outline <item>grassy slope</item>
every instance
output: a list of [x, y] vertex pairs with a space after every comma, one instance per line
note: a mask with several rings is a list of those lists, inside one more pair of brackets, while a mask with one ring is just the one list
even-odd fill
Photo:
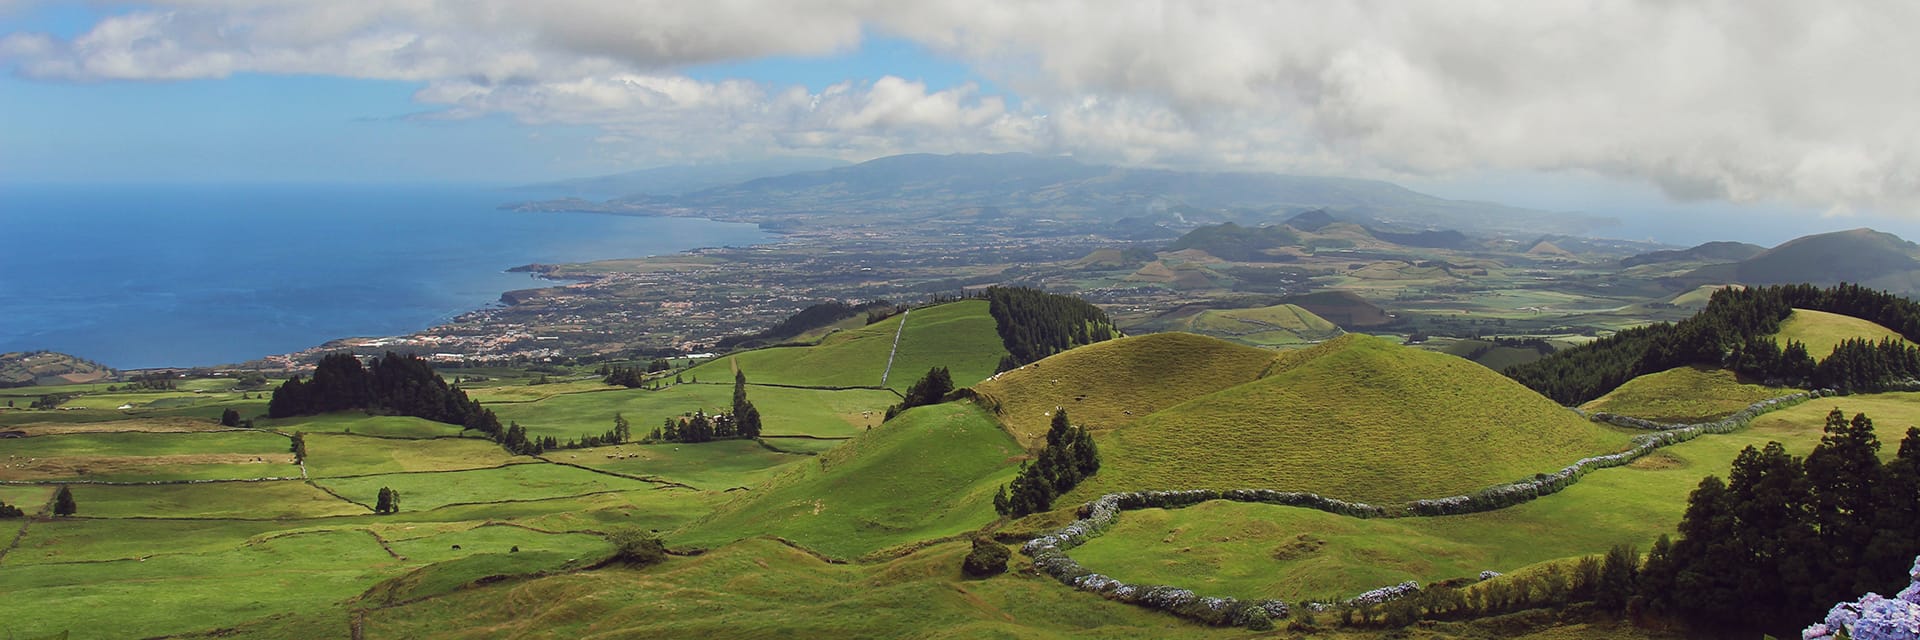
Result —
[[[702, 409], [710, 413], [730, 410], [733, 395], [730, 374], [697, 384], [673, 385], [658, 391], [636, 389], [559, 395], [535, 402], [506, 403], [489, 405], [503, 424], [518, 422], [535, 436], [554, 436], [562, 441], [590, 434], [598, 435], [612, 429], [614, 414], [619, 413], [629, 420], [636, 440], [660, 425], [667, 418]], [[830, 437], [848, 437], [862, 430], [868, 422], [865, 412], [883, 413], [886, 407], [900, 400], [892, 392], [877, 390], [852, 390], [836, 391], [759, 386], [748, 388], [748, 397], [762, 413], [765, 435], [801, 434]]]
[[1221, 336], [1256, 345], [1291, 345], [1314, 342], [1338, 336], [1343, 332], [1338, 326], [1297, 305], [1285, 304], [1259, 308], [1206, 310], [1193, 316], [1186, 321], [1183, 329], [1207, 335]]
[[669, 539], [676, 544], [714, 545], [762, 533], [781, 536], [833, 556], [856, 556], [900, 544], [959, 533], [983, 526], [995, 518], [991, 503], [993, 492], [1016, 472], [1012, 457], [1024, 453], [982, 409], [968, 403], [951, 403], [914, 409], [810, 462], [804, 462], [716, 510], [715, 514]]
[[1284, 354], [1269, 377], [1170, 407], [1109, 434], [1099, 441], [1105, 466], [1076, 496], [1123, 489], [1262, 488], [1308, 491], [1350, 500], [1389, 501], [1453, 495], [1563, 467], [1582, 457], [1624, 448], [1628, 436], [1591, 423], [1492, 371], [1458, 358], [1401, 346], [1380, 338], [1352, 334], [1308, 350]]
[[[370, 416], [360, 412], [341, 412], [336, 413], [285, 419], [256, 421], [261, 428], [270, 428], [290, 434], [297, 431], [314, 433], [321, 432], [346, 432], [378, 436], [406, 438], [429, 438], [458, 436], [462, 434], [461, 426], [402, 416]], [[478, 434], [468, 433], [474, 437]]]
[[[744, 370], [750, 382], [811, 386], [879, 386], [902, 315], [874, 324], [828, 336], [818, 346], [769, 348], [734, 354], [690, 370], [687, 374], [709, 382], [731, 381], [734, 362]], [[905, 317], [907, 324], [887, 387], [903, 391], [932, 367], [947, 366], [956, 385], [965, 387], [992, 374], [1004, 352], [986, 301], [968, 300], [913, 311]]]
[[1789, 394], [1794, 390], [1742, 383], [1732, 371], [1708, 367], [1680, 367], [1671, 370], [1640, 376], [1603, 396], [1582, 405], [1581, 409], [1592, 412], [1609, 412], [1663, 422], [1697, 422], [1715, 419], [1734, 413], [1755, 402], [1769, 398]]
[[[1431, 581], [1477, 574], [1481, 570], [1507, 571], [1546, 560], [1602, 552], [1616, 544], [1633, 544], [1645, 550], [1659, 534], [1672, 534], [1685, 509], [1687, 496], [1707, 474], [1725, 476], [1741, 448], [1779, 440], [1795, 455], [1806, 455], [1819, 441], [1825, 413], [1835, 406], [1875, 418], [1884, 457], [1891, 457], [1907, 424], [1920, 422], [1920, 392], [1830, 398], [1760, 417], [1748, 428], [1732, 434], [1707, 436], [1663, 450], [1628, 467], [1602, 470], [1555, 495], [1494, 512], [1448, 517], [1384, 520], [1344, 518], [1303, 509], [1215, 502], [1181, 510], [1128, 512], [1108, 534], [1074, 551], [1074, 557], [1090, 569], [1129, 581], [1192, 586], [1213, 594], [1291, 598], [1346, 595], [1406, 580]], [[1284, 561], [1275, 559], [1275, 550], [1304, 534], [1327, 542], [1319, 552]]]
[[521, 464], [502, 468], [438, 473], [391, 474], [348, 478], [317, 479], [318, 483], [348, 498], [374, 505], [380, 487], [388, 487], [400, 492], [402, 511], [429, 510], [452, 504], [541, 499], [604, 491], [647, 489], [653, 485], [637, 481], [554, 464]]
[[781, 453], [769, 450], [755, 442], [739, 440], [724, 440], [695, 445], [675, 444], [640, 445], [636, 444], [548, 452], [549, 459], [637, 476], [652, 476], [715, 491], [755, 485], [779, 473], [785, 465], [812, 460], [807, 456]]
[[1001, 423], [1030, 446], [1047, 431], [1055, 407], [1066, 407], [1073, 422], [1101, 430], [1123, 427], [1151, 413], [1189, 399], [1252, 381], [1276, 358], [1272, 352], [1208, 337], [1181, 333], [1166, 333], [1129, 337], [1077, 348], [1003, 374], [998, 379], [976, 385], [974, 389], [998, 403]]
[[275, 481], [180, 485], [132, 485], [126, 486], [74, 485], [72, 489], [79, 515], [90, 517], [164, 517], [280, 519], [366, 514], [367, 509], [333, 497], [300, 481]]
[[1788, 340], [1798, 341], [1806, 345], [1809, 354], [1817, 360], [1824, 359], [1842, 341], [1854, 338], [1862, 338], [1876, 342], [1887, 337], [1905, 342], [1899, 333], [1876, 323], [1849, 316], [1805, 309], [1794, 309], [1774, 336], [1782, 345]]
[[532, 462], [531, 458], [511, 456], [495, 443], [477, 439], [409, 440], [362, 437], [358, 435], [319, 433], [305, 435], [307, 450], [306, 466], [311, 477], [318, 478], [334, 476], [430, 471], [445, 471], [491, 467], [516, 462]]

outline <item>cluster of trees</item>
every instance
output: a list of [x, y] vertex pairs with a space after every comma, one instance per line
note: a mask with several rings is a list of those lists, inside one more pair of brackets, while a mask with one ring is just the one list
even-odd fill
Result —
[[1100, 466], [1099, 455], [1089, 433], [1083, 428], [1070, 426], [1065, 409], [1056, 409], [1047, 436], [1047, 442], [1032, 464], [1024, 464], [1019, 474], [1010, 485], [1001, 487], [994, 498], [995, 510], [1003, 516], [1018, 517], [1050, 510], [1054, 499], [1072, 489], [1082, 480], [1095, 474]]
[[446, 383], [426, 361], [414, 356], [389, 352], [366, 367], [351, 353], [334, 353], [322, 358], [309, 381], [296, 375], [276, 389], [269, 402], [268, 417], [275, 418], [308, 415], [347, 410], [363, 410], [376, 413], [410, 416], [452, 424], [492, 434], [500, 431], [499, 423], [490, 412], [468, 398], [464, 392]]
[[390, 488], [384, 486], [379, 489], [374, 510], [375, 514], [390, 514], [399, 512], [399, 492]]
[[1805, 458], [1790, 456], [1778, 442], [1740, 452], [1726, 482], [1715, 476], [1704, 479], [1690, 497], [1677, 542], [1658, 541], [1631, 580], [1636, 588], [1631, 606], [1653, 614], [1677, 616], [1704, 627], [1768, 632], [1783, 636], [1823, 616], [1829, 604], [1866, 592], [1891, 593], [1908, 584], [1907, 570], [1920, 548], [1920, 428], [1908, 428], [1895, 458], [1881, 464], [1871, 420], [1861, 413], [1848, 420], [1837, 408], [1828, 415], [1822, 442]]
[[306, 453], [306, 449], [303, 432], [295, 432], [290, 440], [290, 452], [294, 455], [296, 464], [303, 463]]
[[241, 427], [250, 428], [254, 425], [251, 420], [242, 419], [239, 412], [236, 409], [230, 408], [223, 410], [219, 423], [223, 426], [228, 427]]
[[1800, 285], [1723, 289], [1714, 295], [1705, 309], [1680, 323], [1662, 323], [1631, 329], [1527, 363], [1508, 368], [1504, 374], [1557, 401], [1571, 406], [1596, 398], [1637, 376], [1681, 366], [1699, 364], [1727, 367], [1780, 384], [1836, 388], [1851, 391], [1877, 391], [1920, 374], [1920, 352], [1899, 343], [1854, 341], [1842, 345], [1817, 367], [1803, 345], [1776, 345], [1771, 337], [1795, 307], [1841, 314], [1880, 323], [1913, 340], [1920, 340], [1920, 303], [1856, 285], [1844, 284], [1828, 288]]
[[16, 506], [0, 502], [0, 519], [5, 519], [20, 518], [25, 516], [25, 512]]
[[1106, 312], [1088, 302], [1071, 296], [1057, 295], [1026, 287], [991, 287], [985, 293], [999, 334], [1009, 355], [1004, 357], [998, 368], [1004, 372], [1074, 347], [1112, 339], [1115, 335], [1113, 324]]
[[939, 403], [955, 388], [949, 370], [945, 367], [933, 367], [920, 379], [910, 386], [900, 403], [890, 406], [886, 412], [884, 420], [890, 420], [897, 415], [911, 408]]
[[65, 485], [61, 485], [55, 496], [53, 511], [54, 515], [59, 516], [70, 516], [77, 513], [77, 504], [69, 487]]
[[130, 381], [121, 388], [125, 390], [173, 390], [177, 388], [177, 380], [175, 376], [167, 372], [151, 372], [133, 376]]
[[762, 421], [760, 412], [746, 397], [746, 379], [743, 371], [736, 371], [731, 412], [710, 416], [699, 410], [679, 417], [670, 417], [665, 420], [663, 426], [655, 429], [646, 440], [653, 442], [672, 442], [695, 443], [706, 442], [718, 439], [756, 439], [761, 435]]
[[75, 397], [75, 394], [69, 393], [61, 393], [59, 394], [49, 394], [43, 395], [30, 404], [30, 409], [39, 410], [50, 410], [54, 409]]
[[1011, 555], [1005, 546], [983, 535], [975, 535], [971, 541], [971, 550], [962, 563], [963, 573], [971, 577], [981, 578], [988, 577], [1005, 572]]
[[489, 434], [491, 438], [509, 452], [515, 455], [540, 455], [550, 448], [548, 444], [555, 444], [555, 440], [552, 436], [544, 437], [530, 437], [527, 430], [515, 421], [510, 423], [507, 427], [494, 434]]
[[640, 388], [647, 384], [648, 374], [666, 371], [672, 368], [670, 362], [664, 359], [654, 359], [643, 369], [639, 367], [611, 366], [602, 366], [599, 371], [604, 383], [610, 385], [624, 386], [630, 388]]

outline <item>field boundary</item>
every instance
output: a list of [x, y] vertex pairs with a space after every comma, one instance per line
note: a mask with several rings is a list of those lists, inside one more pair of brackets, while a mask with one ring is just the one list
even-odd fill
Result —
[[[1124, 511], [1148, 508], [1182, 508], [1214, 500], [1259, 503], [1306, 508], [1357, 518], [1397, 518], [1468, 514], [1495, 511], [1559, 492], [1593, 470], [1622, 466], [1661, 448], [1709, 434], [1728, 433], [1743, 427], [1759, 415], [1839, 393], [1831, 390], [1813, 390], [1761, 401], [1720, 420], [1696, 424], [1675, 424], [1634, 438], [1635, 446], [1623, 452], [1586, 458], [1552, 474], [1538, 474], [1532, 479], [1496, 485], [1472, 494], [1383, 505], [1347, 502], [1310, 493], [1259, 489], [1143, 491], [1109, 493], [1081, 506], [1074, 522], [1026, 541], [1020, 548], [1041, 572], [1074, 589], [1214, 625], [1241, 626], [1288, 615], [1288, 604], [1276, 599], [1245, 601], [1230, 597], [1202, 597], [1187, 589], [1162, 585], [1132, 585], [1085, 569], [1066, 552], [1104, 534]], [[1605, 422], [1600, 414], [1591, 419]]]
[[509, 462], [492, 466], [461, 469], [402, 471], [340, 475], [321, 475], [311, 476], [315, 480], [352, 479], [380, 476], [452, 473], [475, 471], [497, 470], [515, 466], [540, 463], [536, 461], [525, 461], [523, 462]]
[[676, 487], [699, 491], [699, 488], [675, 481], [666, 480], [656, 476], [639, 476], [591, 467], [574, 463], [553, 460], [540, 456], [533, 456], [551, 464], [579, 469], [601, 474], [658, 485], [654, 488], [661, 488]]
[[42, 486], [74, 484], [79, 485], [122, 486], [150, 486], [228, 483], [247, 483], [293, 481], [303, 481], [304, 477], [280, 477], [165, 480], [143, 481], [113, 481], [78, 479], [64, 480], [0, 480], [0, 485], [25, 486]]

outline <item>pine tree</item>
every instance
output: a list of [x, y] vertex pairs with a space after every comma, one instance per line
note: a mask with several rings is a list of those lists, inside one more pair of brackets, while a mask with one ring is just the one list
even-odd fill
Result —
[[391, 489], [383, 486], [379, 489], [374, 510], [375, 514], [385, 514], [393, 512], [393, 493]]
[[1052, 418], [1049, 430], [1046, 435], [1047, 447], [1060, 447], [1067, 438], [1069, 426], [1069, 420], [1065, 409], [1057, 407]]
[[1862, 553], [1872, 541], [1874, 497], [1882, 470], [1877, 457], [1879, 444], [1873, 433], [1871, 421], [1861, 413], [1849, 422], [1838, 408], [1830, 412], [1822, 441], [1805, 459], [1806, 477], [1811, 489], [1812, 522], [1818, 528], [1820, 546], [1825, 555], [1816, 566], [1816, 573], [1826, 580], [1809, 594], [1819, 601], [1829, 602], [1843, 600], [1849, 595], [1867, 590], [1871, 572], [1863, 563]]
[[290, 452], [294, 455], [296, 464], [304, 462], [306, 451], [303, 432], [297, 432], [291, 437]]
[[616, 412], [614, 419], [614, 442], [619, 443], [627, 442], [630, 438], [630, 424], [624, 417], [622, 413]]
[[239, 427], [241, 420], [240, 415], [237, 410], [230, 408], [226, 408], [222, 413], [220, 424], [227, 427]]
[[54, 508], [54, 515], [59, 516], [70, 516], [77, 513], [77, 506], [69, 487], [65, 485], [61, 485], [56, 494]]

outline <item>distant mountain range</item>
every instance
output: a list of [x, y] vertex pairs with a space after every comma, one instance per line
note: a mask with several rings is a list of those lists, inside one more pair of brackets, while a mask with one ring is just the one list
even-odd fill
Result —
[[1646, 254], [1622, 261], [1625, 266], [1671, 262], [1717, 262], [1696, 268], [1676, 278], [1678, 284], [1689, 286], [1704, 284], [1732, 284], [1759, 285], [1805, 283], [1828, 285], [1847, 282], [1904, 294], [1920, 293], [1920, 246], [1889, 233], [1862, 228], [1800, 237], [1769, 249], [1736, 243], [1711, 243], [1679, 251]]
[[1304, 211], [1319, 209], [1338, 219], [1403, 232], [1445, 229], [1501, 233], [1582, 233], [1614, 223], [1608, 218], [1531, 210], [1490, 203], [1447, 200], [1376, 180], [1232, 172], [1190, 172], [1085, 164], [1069, 158], [1015, 153], [1011, 154], [898, 155], [845, 166], [775, 175], [675, 194], [662, 189], [627, 196], [591, 207], [579, 202], [521, 204], [522, 209], [553, 210], [564, 208], [683, 215], [705, 214], [766, 223], [833, 217], [844, 223], [892, 224], [904, 220], [941, 221], [964, 225], [982, 217], [996, 225], [1049, 220], [1084, 230], [1090, 223], [1130, 237], [1154, 237], [1153, 227], [1183, 229], [1224, 222], [1258, 225], [1274, 223]]

